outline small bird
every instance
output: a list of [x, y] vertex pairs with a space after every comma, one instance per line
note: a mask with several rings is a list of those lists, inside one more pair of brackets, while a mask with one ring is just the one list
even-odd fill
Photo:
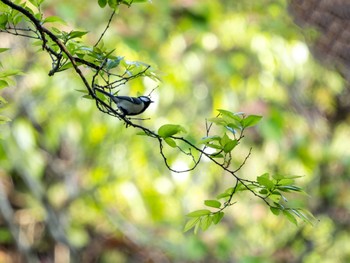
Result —
[[112, 99], [116, 104], [118, 108], [122, 113], [123, 117], [127, 115], [131, 116], [132, 115], [137, 115], [143, 113], [149, 106], [153, 102], [149, 97], [145, 96], [134, 97], [124, 96], [115, 96], [103, 90], [95, 88], [99, 91]]

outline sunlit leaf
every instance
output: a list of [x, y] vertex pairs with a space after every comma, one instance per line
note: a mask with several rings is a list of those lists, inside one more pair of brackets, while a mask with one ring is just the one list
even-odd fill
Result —
[[[10, 49], [8, 48], [0, 48], [0, 53], [4, 52]], [[0, 17], [1, 17], [1, 16], [0, 15]]]
[[184, 227], [184, 230], [182, 231], [186, 232], [191, 229], [198, 223], [199, 223], [200, 219], [200, 217], [193, 217], [195, 218], [190, 218], [192, 219], [188, 220]]
[[288, 220], [296, 225], [298, 224], [296, 219], [294, 215], [290, 212], [287, 210], [283, 210], [283, 215], [286, 216], [286, 217]]
[[222, 193], [217, 195], [216, 198], [219, 199], [225, 198], [231, 196], [234, 190], [234, 189], [235, 188], [231, 187], [227, 189], [226, 188], [225, 192]]
[[202, 218], [201, 219], [200, 226], [201, 224], [201, 229], [204, 231], [208, 229], [212, 223], [213, 221], [212, 222], [212, 217], [208, 215], [209, 216], [206, 216]]
[[218, 110], [223, 116], [228, 117], [233, 120], [240, 121], [241, 119], [238, 114], [222, 109], [218, 109]]
[[11, 121], [12, 120], [8, 117], [3, 115], [0, 115], [0, 124], [3, 124]]
[[212, 122], [218, 125], [222, 125], [226, 126], [227, 124], [227, 122], [223, 119], [218, 117], [214, 117], [212, 118], [208, 118], [207, 121]]
[[186, 215], [189, 217], [200, 217], [205, 215], [209, 215], [211, 212], [210, 210], [206, 209], [200, 209], [202, 210], [197, 210], [192, 212]]
[[271, 189], [275, 186], [273, 182], [269, 179], [269, 175], [270, 174], [266, 173], [262, 175], [257, 177], [257, 181], [260, 185], [264, 186], [269, 189]]
[[210, 136], [202, 138], [199, 142], [201, 144], [206, 144], [213, 141], [218, 141], [222, 138], [220, 136], [216, 135], [214, 136]]
[[16, 75], [22, 74], [23, 73], [19, 70], [6, 70], [8, 71], [4, 71], [0, 72], [0, 78], [3, 78]]
[[0, 80], [0, 89], [2, 89], [9, 86], [8, 82], [4, 80]]
[[65, 25], [67, 24], [61, 17], [55, 16], [52, 16], [48, 17], [43, 20], [43, 24], [48, 23], [60, 23]]
[[261, 120], [262, 116], [254, 115], [250, 115], [245, 118], [241, 120], [241, 123], [244, 128], [250, 127], [255, 125]]
[[68, 39], [79, 38], [87, 34], [89, 32], [85, 31], [71, 31], [68, 35], [67, 39], [68, 37]]
[[270, 211], [275, 215], [279, 215], [281, 211], [281, 210], [275, 207], [270, 207]]
[[303, 192], [303, 189], [297, 186], [293, 185], [286, 185], [282, 186], [277, 186], [278, 189], [285, 192]]
[[214, 224], [218, 224], [222, 219], [224, 215], [224, 212], [220, 211], [220, 212], [214, 214], [213, 217], [213, 222]]
[[164, 138], [164, 140], [170, 147], [175, 148], [177, 146], [176, 141], [171, 138], [167, 137], [168, 138]]
[[221, 207], [221, 203], [219, 201], [215, 200], [205, 200], [204, 203], [206, 206], [215, 208], [219, 208]]
[[[212, 143], [207, 143], [206, 146], [210, 148], [221, 150], [222, 150], [222, 146]], [[218, 153], [212, 153], [214, 154], [210, 154], [212, 155], [216, 155]]]
[[227, 153], [231, 151], [238, 145], [238, 141], [236, 140], [231, 140], [225, 144], [223, 149], [225, 153]]
[[274, 202], [278, 203], [280, 201], [281, 197], [281, 195], [276, 194], [272, 194], [271, 196], [270, 194], [268, 198], [272, 200]]
[[186, 132], [186, 131], [181, 125], [168, 124], [161, 126], [158, 130], [158, 135], [163, 138], [166, 138], [174, 135], [181, 132]]

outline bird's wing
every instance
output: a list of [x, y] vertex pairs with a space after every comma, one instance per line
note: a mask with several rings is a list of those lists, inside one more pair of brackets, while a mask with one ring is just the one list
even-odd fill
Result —
[[142, 104], [142, 101], [138, 98], [126, 96], [114, 96], [115, 100], [119, 101], [117, 102], [123, 101], [127, 101], [137, 105]]

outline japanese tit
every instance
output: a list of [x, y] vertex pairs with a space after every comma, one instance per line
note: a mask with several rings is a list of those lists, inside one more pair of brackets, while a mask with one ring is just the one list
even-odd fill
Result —
[[122, 112], [123, 116], [130, 115], [137, 115], [143, 113], [149, 106], [153, 102], [149, 97], [145, 96], [134, 97], [124, 96], [115, 96], [109, 93], [104, 91], [104, 90], [99, 89], [97, 90], [111, 98], [116, 104], [119, 110]]

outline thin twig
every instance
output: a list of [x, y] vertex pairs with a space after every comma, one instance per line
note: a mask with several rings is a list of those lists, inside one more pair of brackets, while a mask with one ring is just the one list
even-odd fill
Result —
[[104, 36], [108, 29], [110, 25], [114, 15], [115, 15], [115, 10], [113, 10], [113, 11], [106, 26], [106, 27], [103, 32], [94, 46], [95, 47], [97, 46]]

